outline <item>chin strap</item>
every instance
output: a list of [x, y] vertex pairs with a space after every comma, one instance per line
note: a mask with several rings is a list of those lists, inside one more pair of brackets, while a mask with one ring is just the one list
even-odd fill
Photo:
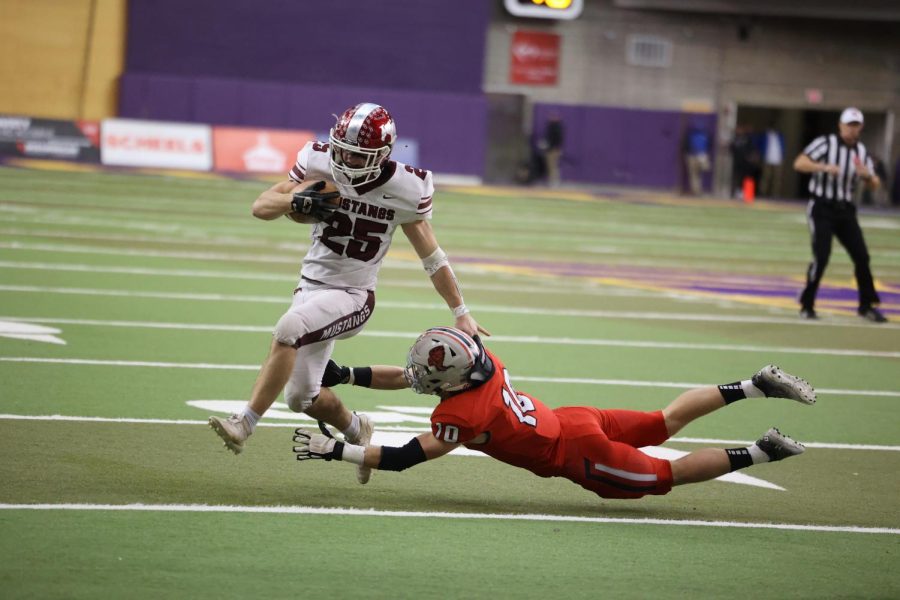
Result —
[[495, 370], [494, 364], [490, 357], [487, 353], [479, 336], [476, 335], [472, 337], [479, 349], [479, 355], [476, 359], [468, 378], [470, 385], [468, 390], [486, 383], [493, 375]]

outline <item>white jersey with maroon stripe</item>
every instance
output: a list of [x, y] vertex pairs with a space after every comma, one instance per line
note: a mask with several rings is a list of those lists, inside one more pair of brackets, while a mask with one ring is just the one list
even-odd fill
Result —
[[[342, 201], [340, 208], [329, 220], [314, 225], [311, 234], [312, 244], [304, 259], [300, 277], [334, 287], [375, 289], [378, 271], [398, 225], [432, 218], [433, 177], [430, 171], [418, 169], [393, 161], [388, 161], [378, 179], [357, 187], [335, 183], [341, 193]], [[335, 181], [330, 168], [329, 143], [308, 142], [298, 154], [296, 162], [289, 175], [296, 182], [319, 180]]]

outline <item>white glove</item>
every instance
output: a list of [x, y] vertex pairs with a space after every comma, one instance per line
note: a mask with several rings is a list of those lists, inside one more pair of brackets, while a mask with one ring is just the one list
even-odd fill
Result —
[[341, 460], [341, 456], [343, 452], [344, 444], [331, 437], [298, 427], [292, 440], [299, 445], [293, 447], [297, 460], [323, 459], [327, 461], [336, 460]]

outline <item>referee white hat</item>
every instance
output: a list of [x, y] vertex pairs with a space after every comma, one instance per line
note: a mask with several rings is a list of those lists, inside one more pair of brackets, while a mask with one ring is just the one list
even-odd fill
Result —
[[858, 109], [854, 107], [849, 107], [844, 109], [840, 117], [840, 122], [845, 124], [854, 123], [858, 123], [862, 124], [864, 122], [863, 113]]

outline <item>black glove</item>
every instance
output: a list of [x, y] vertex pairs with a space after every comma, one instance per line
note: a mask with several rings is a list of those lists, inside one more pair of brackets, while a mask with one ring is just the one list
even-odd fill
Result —
[[345, 384], [349, 382], [350, 374], [350, 368], [346, 366], [341, 366], [329, 359], [322, 376], [321, 383], [322, 387], [333, 387], [340, 384]]
[[311, 216], [320, 221], [328, 220], [336, 211], [339, 205], [332, 202], [341, 196], [339, 192], [330, 192], [322, 193], [321, 191], [326, 185], [324, 181], [319, 181], [308, 188], [299, 192], [294, 193], [291, 203], [292, 211]]

